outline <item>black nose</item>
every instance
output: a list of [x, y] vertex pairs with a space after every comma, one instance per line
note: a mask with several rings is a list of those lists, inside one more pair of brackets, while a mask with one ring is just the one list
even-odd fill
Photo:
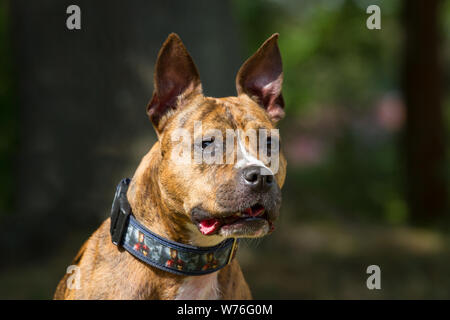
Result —
[[259, 166], [250, 166], [243, 169], [242, 172], [245, 184], [249, 186], [256, 191], [265, 191], [269, 189], [273, 183], [274, 177], [269, 170], [263, 167]]

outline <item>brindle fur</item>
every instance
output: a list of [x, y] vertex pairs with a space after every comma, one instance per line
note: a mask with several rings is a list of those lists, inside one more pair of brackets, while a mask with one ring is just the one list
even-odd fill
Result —
[[[237, 208], [243, 195], [236, 191], [235, 170], [232, 164], [214, 165], [194, 164], [175, 165], [170, 158], [173, 145], [170, 135], [176, 128], [185, 128], [192, 133], [195, 120], [202, 120], [204, 133], [209, 127], [223, 130], [227, 128], [244, 130], [264, 128], [271, 129], [282, 113], [274, 103], [282, 101], [281, 92], [271, 100], [272, 105], [265, 106], [264, 95], [259, 98], [242, 89], [245, 84], [241, 77], [250, 71], [240, 70], [237, 80], [239, 96], [235, 97], [219, 98], [204, 97], [201, 91], [201, 85], [196, 70], [177, 35], [171, 34], [158, 55], [155, 79], [155, 93], [149, 107], [148, 112], [158, 135], [158, 141], [143, 158], [134, 175], [127, 194], [133, 213], [138, 221], [155, 233], [178, 242], [199, 245], [210, 245], [209, 238], [198, 233], [194, 239], [190, 228], [192, 222], [190, 214], [193, 208], [200, 207], [213, 215], [219, 215], [223, 212]], [[111, 243], [110, 232], [110, 219], [107, 219], [84, 244], [72, 263], [81, 269], [81, 289], [69, 289], [66, 284], [69, 275], [65, 275], [59, 284], [54, 295], [54, 299], [175, 299], [186, 276], [175, 275], [149, 266]], [[238, 261], [234, 259], [230, 264], [217, 272], [219, 299], [251, 299], [251, 293], [241, 271]], [[167, 51], [182, 61], [175, 63], [176, 68], [188, 75], [186, 84], [176, 98], [165, 96], [162, 75], [170, 65], [165, 65]], [[283, 186], [286, 172], [286, 160], [280, 153], [280, 168], [275, 176], [278, 190]], [[272, 49], [276, 42], [274, 36], [264, 44]], [[281, 198], [277, 192], [273, 202], [277, 204], [276, 216]], [[258, 61], [262, 59], [261, 48], [255, 56]]]

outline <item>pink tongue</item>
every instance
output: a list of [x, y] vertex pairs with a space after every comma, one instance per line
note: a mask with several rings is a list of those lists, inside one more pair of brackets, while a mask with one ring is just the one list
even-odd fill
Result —
[[204, 220], [199, 223], [201, 233], [205, 235], [208, 235], [214, 233], [219, 227], [219, 221], [216, 219], [207, 219], [209, 220]]

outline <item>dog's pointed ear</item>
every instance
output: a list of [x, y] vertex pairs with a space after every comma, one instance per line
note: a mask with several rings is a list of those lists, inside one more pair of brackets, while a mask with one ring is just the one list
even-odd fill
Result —
[[169, 115], [170, 111], [183, 105], [183, 102], [193, 95], [202, 94], [202, 88], [199, 75], [196, 67], [191, 57], [177, 34], [171, 33], [160, 49], [155, 67], [154, 82], [154, 92], [151, 100], [147, 107], [147, 113], [157, 132], [160, 133], [165, 125], [164, 116]]
[[237, 95], [245, 94], [262, 106], [267, 112], [272, 120], [276, 122], [284, 117], [284, 101], [281, 93], [283, 77], [281, 55], [277, 44], [278, 34], [276, 33], [266, 40], [262, 46], [258, 49], [256, 53], [247, 60], [240, 69], [236, 78]]

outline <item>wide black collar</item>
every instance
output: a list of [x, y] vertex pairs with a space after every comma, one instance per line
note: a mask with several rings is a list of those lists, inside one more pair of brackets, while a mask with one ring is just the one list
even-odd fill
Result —
[[227, 239], [215, 246], [207, 247], [200, 247], [179, 243], [164, 238], [152, 232], [139, 223], [134, 217], [126, 195], [130, 180], [127, 178], [121, 181], [117, 187], [111, 210], [111, 226], [110, 231], [113, 244], [117, 246], [121, 246], [135, 257], [152, 266], [172, 273], [184, 275], [202, 275], [214, 272], [222, 268], [232, 261], [237, 249], [238, 238]]

